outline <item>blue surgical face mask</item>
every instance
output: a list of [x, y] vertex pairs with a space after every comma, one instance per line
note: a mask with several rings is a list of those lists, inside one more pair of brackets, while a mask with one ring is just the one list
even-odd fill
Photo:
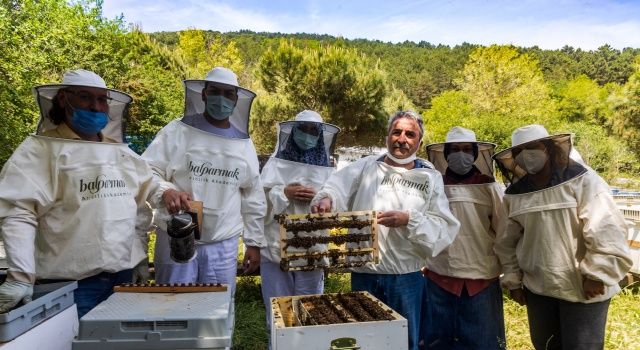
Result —
[[109, 120], [107, 113], [101, 112], [94, 112], [89, 110], [74, 108], [73, 113], [71, 119], [71, 124], [75, 130], [84, 134], [89, 135], [96, 134], [100, 132], [107, 124]]
[[317, 142], [318, 142], [319, 136], [311, 135], [306, 133], [299, 130], [296, 130], [293, 134], [293, 139], [297, 146], [301, 149], [306, 151], [316, 146]]
[[235, 106], [235, 102], [221, 95], [208, 95], [206, 98], [206, 108], [208, 115], [217, 120], [223, 120], [229, 117], [233, 113]]

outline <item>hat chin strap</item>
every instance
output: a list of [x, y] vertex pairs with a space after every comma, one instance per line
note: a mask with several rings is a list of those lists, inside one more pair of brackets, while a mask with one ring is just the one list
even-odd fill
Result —
[[386, 156], [396, 163], [401, 165], [405, 165], [411, 162], [416, 161], [414, 160], [418, 157], [416, 155], [417, 151], [408, 157], [403, 159], [399, 159], [395, 157], [389, 152], [387, 152]]

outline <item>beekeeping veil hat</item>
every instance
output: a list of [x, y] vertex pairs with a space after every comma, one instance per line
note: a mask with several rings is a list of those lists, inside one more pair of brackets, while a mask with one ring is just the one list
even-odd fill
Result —
[[[577, 164], [583, 167], [587, 167], [577, 151], [573, 150], [572, 143], [571, 134], [566, 133], [550, 135], [544, 126], [536, 124], [532, 124], [518, 128], [512, 133], [511, 142], [511, 147], [495, 154], [493, 158], [504, 177], [505, 183], [508, 185], [516, 183], [524, 177], [527, 173], [515, 160], [518, 154], [529, 145], [533, 143], [542, 142], [548, 155], [548, 162], [550, 162], [552, 172], [556, 174], [562, 174], [564, 170]], [[569, 180], [569, 178], [564, 178], [564, 181]]]
[[278, 138], [274, 155], [277, 158], [311, 165], [326, 166], [332, 166], [330, 159], [334, 151], [337, 137], [340, 130], [337, 126], [328, 123], [324, 123], [322, 118], [319, 113], [311, 110], [304, 110], [296, 115], [295, 120], [282, 122], [278, 124]]
[[493, 162], [492, 158], [496, 145], [488, 142], [477, 141], [475, 133], [471, 130], [459, 126], [455, 126], [448, 132], [444, 143], [434, 143], [426, 146], [428, 158], [440, 172], [444, 175], [448, 165], [447, 157], [448, 157], [451, 144], [456, 143], [471, 143], [474, 151], [474, 166], [483, 174], [493, 177]]
[[58, 84], [47, 84], [34, 87], [34, 95], [40, 111], [40, 118], [36, 132], [39, 135], [48, 130], [58, 127], [54, 122], [50, 113], [54, 105], [54, 100], [59, 90], [70, 88], [81, 92], [83, 87], [97, 88], [106, 90], [109, 110], [108, 111], [109, 120], [106, 126], [101, 132], [104, 137], [114, 140], [118, 142], [123, 142], [125, 129], [125, 121], [128, 111], [129, 104], [132, 102], [131, 96], [123, 92], [113, 89], [108, 88], [104, 80], [98, 75], [91, 71], [80, 69], [65, 72], [62, 82]]
[[184, 115], [187, 116], [201, 114], [205, 111], [206, 105], [203, 95], [203, 91], [208, 83], [218, 84], [236, 89], [238, 98], [234, 109], [229, 118], [230, 123], [241, 132], [248, 136], [250, 111], [253, 99], [257, 96], [252, 91], [245, 89], [239, 86], [237, 77], [235, 73], [229, 69], [222, 67], [215, 67], [207, 73], [203, 80], [184, 80], [185, 92], [185, 108]]

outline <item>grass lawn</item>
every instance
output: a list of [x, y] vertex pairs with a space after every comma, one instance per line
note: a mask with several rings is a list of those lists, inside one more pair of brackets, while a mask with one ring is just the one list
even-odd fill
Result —
[[[265, 317], [265, 309], [261, 297], [259, 277], [238, 277], [236, 300], [236, 317], [233, 341], [234, 345], [233, 349], [242, 350], [266, 349], [268, 340]], [[640, 349], [640, 293], [637, 285], [625, 288], [621, 293], [612, 299], [608, 316], [605, 344], [605, 349]], [[526, 309], [505, 297], [505, 319], [507, 335], [507, 349], [533, 349], [529, 336]], [[330, 274], [325, 281], [325, 292], [329, 293], [349, 291], [349, 274]]]

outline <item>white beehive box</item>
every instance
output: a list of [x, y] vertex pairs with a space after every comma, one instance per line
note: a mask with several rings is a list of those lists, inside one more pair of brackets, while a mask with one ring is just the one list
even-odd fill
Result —
[[380, 305], [394, 319], [390, 320], [363, 322], [342, 323], [323, 325], [300, 326], [300, 320], [302, 311], [298, 309], [299, 300], [308, 296], [294, 296], [271, 298], [271, 305], [272, 310], [271, 317], [271, 350], [332, 350], [332, 343], [341, 338], [351, 338], [356, 347], [346, 347], [348, 348], [374, 350], [403, 350], [408, 348], [408, 330], [407, 320], [399, 314], [380, 302], [368, 292], [360, 292]]
[[631, 257], [633, 261], [633, 265], [630, 272], [640, 276], [640, 205], [638, 202], [626, 201], [618, 204], [618, 207], [624, 215], [628, 228], [628, 234], [627, 239], [630, 247]]
[[100, 350], [123, 349], [149, 350], [154, 349], [222, 349], [230, 347], [234, 322], [233, 299], [229, 291], [221, 292], [177, 293], [136, 293], [116, 292], [80, 319], [80, 329], [78, 337], [73, 343], [73, 350]]

